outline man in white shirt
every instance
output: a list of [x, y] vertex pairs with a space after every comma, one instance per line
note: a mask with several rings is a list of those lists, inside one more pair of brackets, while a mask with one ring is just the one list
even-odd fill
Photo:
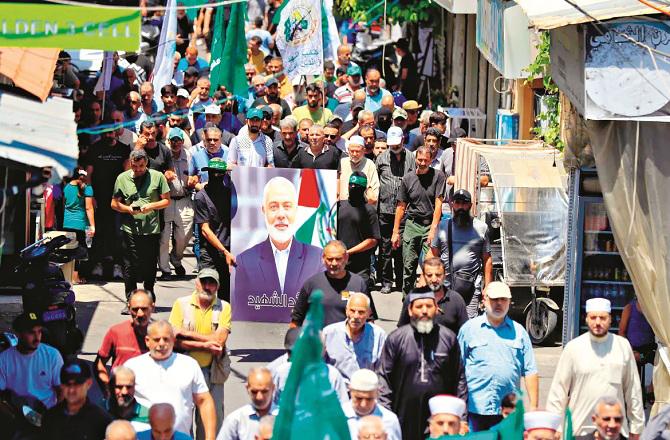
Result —
[[226, 417], [220, 431], [217, 436], [217, 440], [254, 440], [256, 434], [258, 433], [260, 421], [265, 415], [277, 415], [278, 409], [273, 403], [274, 385], [272, 379], [272, 375], [268, 369], [264, 368], [252, 368], [248, 374], [246, 387], [251, 403], [243, 406], [230, 414]]
[[53, 407], [57, 402], [57, 388], [60, 384], [60, 371], [63, 364], [63, 360], [59, 352], [54, 348], [46, 344], [41, 343], [43, 325], [38, 315], [34, 313], [27, 312], [18, 316], [13, 322], [13, 329], [18, 338], [18, 345], [9, 348], [0, 354], [0, 390], [10, 390], [17, 395], [37, 397], [47, 408]]
[[190, 433], [193, 423], [193, 412], [196, 405], [200, 413], [205, 433], [205, 440], [214, 440], [216, 432], [216, 416], [214, 402], [210, 394], [202, 372], [196, 360], [186, 355], [173, 353], [175, 338], [174, 330], [168, 321], [160, 320], [149, 325], [146, 338], [146, 342], [149, 352], [129, 360], [124, 364], [136, 374], [135, 395], [138, 402], [146, 407], [150, 407], [155, 403], [170, 403], [176, 411], [175, 430], [185, 433]]
[[272, 140], [260, 131], [261, 122], [264, 116], [260, 109], [252, 108], [246, 112], [247, 126], [241, 128], [238, 134], [230, 143], [227, 159], [229, 166], [274, 167], [273, 147]]

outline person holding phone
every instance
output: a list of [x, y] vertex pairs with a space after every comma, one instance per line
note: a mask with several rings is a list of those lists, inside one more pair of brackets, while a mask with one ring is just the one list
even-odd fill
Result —
[[[148, 168], [149, 159], [145, 150], [137, 149], [130, 152], [130, 161], [131, 169], [120, 174], [116, 179], [111, 204], [112, 209], [122, 214], [123, 275], [125, 286], [126, 296], [136, 289], [138, 280], [142, 278], [144, 290], [151, 291], [155, 298], [154, 288], [161, 230], [159, 211], [170, 205], [170, 189], [166, 178], [162, 173]], [[126, 306], [123, 314], [129, 313]]]

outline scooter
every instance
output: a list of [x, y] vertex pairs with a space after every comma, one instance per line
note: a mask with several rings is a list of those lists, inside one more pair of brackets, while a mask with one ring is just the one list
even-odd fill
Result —
[[66, 263], [82, 256], [79, 246], [69, 249], [62, 248], [75, 239], [66, 234], [49, 236], [38, 241], [20, 251], [20, 263], [15, 270], [22, 280], [23, 287], [22, 296], [23, 311], [36, 313], [41, 317], [44, 324], [44, 330], [43, 341], [59, 350], [63, 357], [76, 353], [81, 347], [83, 342], [83, 334], [76, 324], [75, 295], [69, 282], [65, 280], [60, 264]]

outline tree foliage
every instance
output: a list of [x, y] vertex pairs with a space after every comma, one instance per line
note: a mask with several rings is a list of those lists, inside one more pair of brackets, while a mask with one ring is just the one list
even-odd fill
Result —
[[[389, 0], [387, 3], [387, 17], [397, 22], [401, 23], [412, 22], [430, 23], [435, 17], [439, 17], [439, 6], [430, 1]], [[364, 21], [368, 22], [383, 15], [384, 1], [374, 0], [335, 0], [335, 8], [337, 13], [342, 17], [350, 17], [357, 21]]]

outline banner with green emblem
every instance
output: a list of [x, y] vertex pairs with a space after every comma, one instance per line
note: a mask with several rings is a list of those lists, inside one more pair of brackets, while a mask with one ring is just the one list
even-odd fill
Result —
[[136, 8], [81, 6], [14, 3], [0, 3], [0, 47], [22, 47], [61, 48], [135, 51], [139, 50], [141, 24], [140, 11]]

